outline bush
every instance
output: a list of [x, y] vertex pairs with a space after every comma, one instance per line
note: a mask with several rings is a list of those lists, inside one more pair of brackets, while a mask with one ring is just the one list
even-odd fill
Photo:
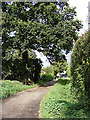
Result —
[[63, 78], [60, 79], [59, 78], [57, 82], [61, 84], [61, 85], [65, 85], [70, 83], [70, 80]]
[[71, 68], [72, 84], [72, 89], [74, 92], [76, 96], [80, 95], [80, 97], [86, 97], [86, 95], [89, 99], [90, 87], [90, 79], [89, 81], [90, 77], [89, 79], [90, 75], [89, 76], [90, 72], [90, 31], [87, 32], [78, 39], [74, 47], [73, 52], [71, 56]]
[[53, 80], [53, 76], [51, 74], [45, 73], [47, 74], [43, 74], [42, 77], [42, 81], [48, 82], [49, 81]]
[[56, 76], [54, 75], [54, 71], [53, 73], [50, 73], [53, 78], [54, 80]]

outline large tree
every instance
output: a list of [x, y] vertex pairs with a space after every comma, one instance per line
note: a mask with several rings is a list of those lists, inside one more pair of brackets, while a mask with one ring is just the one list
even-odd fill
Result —
[[[22, 56], [23, 51], [29, 51], [36, 50], [40, 52], [43, 52], [45, 56], [49, 59], [50, 63], [61, 61], [63, 59], [65, 59], [65, 57], [62, 53], [62, 50], [65, 50], [67, 54], [72, 48], [73, 46], [73, 41], [76, 41], [77, 39], [78, 34], [77, 33], [81, 27], [82, 26], [80, 21], [76, 19], [75, 21], [74, 16], [75, 18], [76, 14], [75, 8], [70, 8], [68, 3], [66, 2], [52, 2], [54, 3], [48, 2], [38, 2], [34, 3], [30, 2], [27, 3], [23, 2], [12, 2], [11, 4], [6, 2], [2, 2], [2, 26], [3, 30], [2, 34], [3, 46], [2, 44], [3, 52], [3, 59], [6, 59], [6, 60], [10, 59], [15, 52], [16, 51], [18, 51], [19, 52], [18, 57]], [[7, 58], [7, 53], [9, 57]]]
[[[34, 3], [16, 2], [11, 3], [13, 4], [3, 3], [2, 2], [3, 20], [2, 18], [3, 24], [2, 23], [3, 31], [3, 43], [4, 41], [3, 47], [3, 51], [5, 47], [10, 48], [18, 49], [21, 51], [20, 52], [24, 49], [30, 49], [41, 51], [45, 54], [50, 61], [55, 61], [63, 57], [61, 54], [61, 49], [66, 50], [66, 54], [67, 53], [72, 49], [73, 45], [73, 40], [77, 40], [77, 32], [81, 27], [81, 23], [79, 20], [75, 20], [74, 18], [76, 15], [76, 13], [75, 8], [70, 8], [68, 3], [64, 2], [54, 3], [47, 2], [45, 3], [40, 3], [40, 2], [33, 4]], [[10, 36], [11, 32], [15, 32], [15, 36], [12, 37]], [[58, 4], [58, 8], [57, 6]]]

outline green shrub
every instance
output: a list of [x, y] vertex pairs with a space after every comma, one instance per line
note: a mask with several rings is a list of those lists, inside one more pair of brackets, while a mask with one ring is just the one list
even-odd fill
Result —
[[54, 75], [54, 71], [53, 73], [50, 73], [53, 78], [54, 80], [56, 76]]
[[70, 83], [70, 80], [63, 78], [60, 79], [59, 78], [57, 82], [61, 84], [61, 85], [65, 85]]
[[49, 81], [53, 80], [53, 76], [51, 74], [45, 73], [47, 74], [43, 74], [42, 77], [42, 81], [48, 82]]
[[[78, 95], [81, 97], [88, 97], [89, 99], [90, 95], [89, 97], [90, 93], [89, 95], [90, 91], [90, 31], [87, 32], [78, 39], [74, 47], [73, 52], [71, 56], [71, 68], [72, 84], [72, 89], [75, 94], [75, 96], [79, 96]], [[81, 98], [80, 99], [81, 101]]]

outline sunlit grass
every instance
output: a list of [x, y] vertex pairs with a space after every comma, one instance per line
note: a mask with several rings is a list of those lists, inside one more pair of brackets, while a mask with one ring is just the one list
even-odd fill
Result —
[[3, 99], [17, 93], [18, 92], [22, 91], [26, 89], [32, 88], [36, 86], [37, 86], [37, 84], [31, 85], [24, 85], [20, 82], [18, 81], [14, 81], [6, 80], [4, 81], [0, 81], [0, 87], [2, 88], [0, 88], [2, 92], [1, 93], [1, 98], [0, 99]]

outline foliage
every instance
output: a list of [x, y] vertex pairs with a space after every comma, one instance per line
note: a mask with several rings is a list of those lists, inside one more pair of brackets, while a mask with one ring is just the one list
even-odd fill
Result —
[[77, 41], [74, 47], [73, 52], [71, 56], [71, 68], [72, 84], [72, 89], [74, 92], [75, 96], [78, 96], [80, 93], [80, 101], [81, 99], [81, 98], [87, 96], [89, 101], [90, 95], [89, 97], [90, 90], [90, 31], [88, 31], [80, 37]]
[[[67, 79], [62, 78], [64, 79], [59, 79], [59, 80], [53, 87], [49, 92], [44, 98], [41, 102], [40, 107], [40, 112], [41, 118], [58, 118], [56, 119], [63, 118], [72, 119], [76, 118], [78, 120], [78, 118], [89, 118], [90, 116], [90, 111], [88, 111], [88, 105], [87, 107], [85, 102], [84, 105], [82, 102], [78, 102], [78, 100], [74, 98], [74, 97], [71, 93], [71, 84], [69, 80]], [[64, 80], [64, 84], [62, 84], [63, 82]]]
[[44, 68], [45, 72], [50, 74], [54, 77], [52, 78], [56, 78], [57, 73], [61, 73], [67, 70], [68, 65], [66, 61], [67, 60], [60, 60], [62, 61], [55, 62], [51, 65], [48, 67]]
[[28, 57], [26, 56], [25, 58], [24, 54], [24, 52], [21, 59], [19, 59], [17, 58], [13, 60], [11, 59], [8, 60], [8, 61], [4, 59], [2, 63], [3, 67], [3, 79], [7, 79], [14, 80], [14, 79], [20, 81], [21, 81], [25, 84], [31, 84], [32, 82], [37, 83], [40, 77], [40, 72], [42, 63], [41, 60], [37, 59], [26, 58]]
[[48, 82], [49, 81], [53, 80], [53, 76], [51, 74], [47, 73], [45, 74], [43, 74], [42, 77], [42, 81]]
[[66, 71], [67, 75], [67, 77], [69, 77], [70, 79], [71, 75], [71, 71], [70, 66], [68, 66]]
[[27, 86], [29, 85], [24, 85], [20, 82], [18, 81], [14, 81], [6, 80], [4, 81], [0, 81], [0, 83], [2, 90], [2, 97], [1, 95], [2, 99], [3, 99], [17, 93], [18, 92], [22, 91], [26, 89], [32, 88], [36, 86], [37, 86], [37, 84], [31, 85]]
[[54, 62], [53, 64], [53, 68], [54, 74], [56, 77], [57, 73], [61, 73], [67, 70], [68, 63], [64, 60], [59, 62], [58, 60], [58, 62]]
[[[75, 21], [74, 16], [75, 18], [76, 14], [75, 8], [70, 8], [68, 3], [66, 2], [58, 2], [60, 1], [53, 3], [48, 2], [42, 3], [44, 2], [35, 2], [37, 3], [29, 2], [12, 2], [10, 3], [6, 2], [2, 2], [2, 50], [3, 48], [2, 55], [2, 59], [3, 61], [2, 66], [3, 74], [6, 80], [7, 79], [16, 79], [24, 81], [24, 83], [28, 84], [30, 79], [34, 81], [36, 84], [37, 80], [38, 82], [41, 65], [40, 61], [37, 60], [35, 54], [33, 54], [35, 49], [36, 50], [45, 54], [51, 63], [54, 61], [60, 61], [65, 58], [64, 54], [63, 56], [61, 50], [65, 50], [67, 54], [72, 48], [73, 46], [73, 41], [76, 41], [77, 37], [77, 32], [81, 27], [82, 26], [80, 21], [76, 19]], [[37, 73], [37, 77], [32, 78], [34, 75], [35, 77]], [[34, 65], [35, 60], [36, 64]]]
[[[3, 53], [5, 57], [6, 55], [6, 51], [9, 52], [9, 57], [11, 53], [11, 52], [8, 51], [19, 50], [20, 54], [25, 50], [28, 49], [29, 51], [33, 49], [33, 50], [37, 50], [44, 53], [52, 64], [53, 61], [57, 61], [63, 59], [63, 56], [65, 57], [63, 54], [62, 56], [61, 49], [66, 50], [66, 54], [67, 53], [72, 49], [73, 45], [73, 40], [76, 40], [77, 38], [77, 32], [81, 27], [82, 26], [80, 21], [76, 19], [75, 21], [74, 16], [75, 18], [76, 14], [75, 8], [70, 8], [68, 3], [66, 2], [65, 1], [64, 3], [59, 1], [54, 3], [47, 2], [43, 3], [44, 2], [35, 2], [37, 3], [29, 2], [13, 2], [10, 4], [7, 3], [9, 2], [2, 2], [2, 25], [3, 31], [2, 35], [3, 45]], [[14, 35], [11, 34], [14, 33]], [[57, 6], [58, 4], [58, 8]]]
[[45, 68], [46, 73], [52, 74], [50, 75], [54, 78], [53, 79], [55, 78], [54, 72], [53, 65], [51, 65]]
[[46, 73], [52, 73], [53, 71], [53, 66], [51, 65], [47, 67], [46, 68]]

